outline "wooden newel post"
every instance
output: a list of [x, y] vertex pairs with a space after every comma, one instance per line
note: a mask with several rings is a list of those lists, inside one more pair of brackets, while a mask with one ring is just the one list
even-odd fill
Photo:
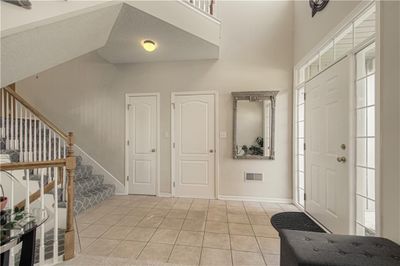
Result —
[[73, 150], [73, 146], [75, 142], [74, 137], [72, 132], [69, 132], [68, 135], [67, 145], [66, 166], [67, 190], [67, 219], [65, 236], [64, 253], [64, 260], [69, 260], [74, 257], [75, 245], [74, 217], [74, 178], [76, 165], [76, 161]]

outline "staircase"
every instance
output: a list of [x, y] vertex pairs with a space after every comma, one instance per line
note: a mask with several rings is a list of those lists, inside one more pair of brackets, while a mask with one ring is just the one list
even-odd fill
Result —
[[[0, 151], [1, 175], [0, 182], [3, 186], [7, 195], [10, 199], [7, 208], [13, 210], [16, 206], [20, 209], [41, 211], [49, 216], [45, 224], [38, 229], [35, 254], [35, 263], [45, 264], [55, 264], [59, 262], [60, 255], [64, 255], [64, 261], [73, 258], [75, 248], [74, 216], [91, 208], [114, 194], [115, 190], [115, 185], [104, 184], [104, 176], [93, 173], [93, 167], [84, 161], [81, 156], [73, 156], [73, 135], [64, 133], [15, 92], [13, 88], [7, 87], [1, 89], [0, 112]], [[18, 263], [20, 252], [16, 247], [11, 253], [11, 263]], [[13, 175], [14, 179], [10, 178], [9, 174]]]
[[76, 215], [88, 209], [93, 207], [99, 203], [112, 196], [115, 192], [115, 185], [109, 184], [104, 184], [104, 176], [95, 174], [93, 172], [93, 166], [83, 163], [83, 160], [81, 156], [76, 156], [76, 163], [77, 165], [75, 171], [75, 190], [74, 211]]

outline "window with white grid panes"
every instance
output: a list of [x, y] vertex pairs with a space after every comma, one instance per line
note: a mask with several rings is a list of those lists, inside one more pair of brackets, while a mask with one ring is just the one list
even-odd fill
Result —
[[356, 54], [356, 82], [355, 86], [356, 90], [356, 171], [356, 233], [360, 235], [375, 235], [376, 227], [375, 223], [376, 219], [375, 210], [375, 170], [375, 79], [375, 44], [372, 44], [367, 47]]
[[296, 123], [296, 130], [297, 134], [296, 139], [296, 167], [297, 189], [297, 203], [304, 207], [304, 180], [305, 175], [304, 174], [305, 165], [304, 140], [305, 136], [304, 131], [304, 122], [305, 110], [304, 91], [304, 87], [301, 87], [296, 90], [296, 106], [297, 110]]

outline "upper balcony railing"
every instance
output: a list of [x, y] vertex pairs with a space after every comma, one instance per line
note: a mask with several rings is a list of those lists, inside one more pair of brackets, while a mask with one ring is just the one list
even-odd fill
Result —
[[200, 10], [208, 14], [209, 15], [214, 16], [215, 14], [215, 0], [182, 0], [182, 1], [187, 3]]

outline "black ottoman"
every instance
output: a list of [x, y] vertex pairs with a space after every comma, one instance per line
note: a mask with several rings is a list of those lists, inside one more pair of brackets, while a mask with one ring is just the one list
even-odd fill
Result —
[[281, 257], [280, 262], [282, 266], [293, 266], [297, 265], [306, 266], [362, 266], [400, 266], [400, 246], [393, 242], [387, 239], [375, 237], [351, 236], [292, 230], [283, 229], [279, 231], [281, 239]]

